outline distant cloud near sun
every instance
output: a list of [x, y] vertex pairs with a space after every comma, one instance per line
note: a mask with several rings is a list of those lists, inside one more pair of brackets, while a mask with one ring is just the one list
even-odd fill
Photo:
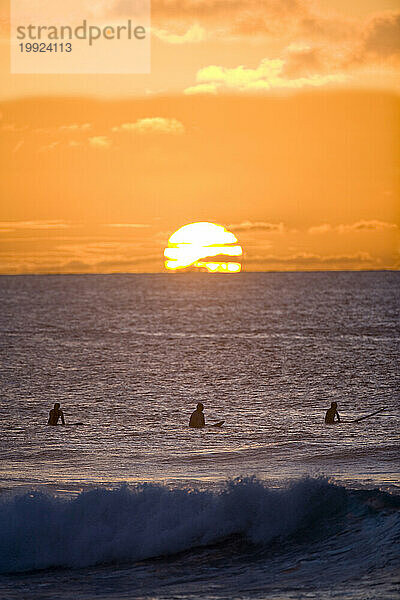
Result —
[[253, 231], [257, 230], [278, 233], [284, 233], [285, 228], [283, 223], [275, 223], [257, 222], [243, 221], [242, 223], [229, 225], [229, 229], [236, 232], [247, 231]]
[[319, 269], [323, 270], [327, 269], [331, 270], [352, 269], [356, 269], [362, 267], [367, 269], [375, 266], [375, 260], [369, 253], [361, 251], [353, 254], [344, 254], [323, 256], [323, 255], [304, 252], [295, 254], [279, 256], [271, 254], [265, 255], [256, 255], [247, 259], [246, 262], [253, 267], [258, 265], [269, 270], [277, 269], [290, 271], [293, 270], [312, 270]]
[[118, 126], [112, 128], [112, 132], [130, 132], [142, 134], [159, 134], [157, 133], [166, 134], [171, 134], [175, 135], [183, 134], [185, 131], [184, 125], [176, 119], [172, 118], [152, 117], [150, 118], [142, 118], [133, 123], [124, 123]]
[[147, 224], [133, 223], [114, 223], [110, 224], [107, 224], [107, 227], [122, 228], [141, 229], [145, 229], [151, 227], [151, 226]]
[[111, 145], [111, 141], [108, 137], [104, 136], [96, 136], [89, 138], [89, 142], [90, 146], [95, 147], [93, 148], [105, 149], [109, 148]]
[[351, 224], [342, 224], [335, 226], [324, 224], [317, 226], [310, 227], [307, 233], [313, 234], [338, 233], [371, 232], [395, 231], [399, 229], [398, 225], [394, 223], [390, 223], [377, 220], [364, 220]]
[[56, 230], [70, 228], [70, 224], [60, 221], [56, 220], [52, 221], [37, 221], [16, 221], [0, 222], [0, 231], [33, 230], [49, 230], [54, 229]]

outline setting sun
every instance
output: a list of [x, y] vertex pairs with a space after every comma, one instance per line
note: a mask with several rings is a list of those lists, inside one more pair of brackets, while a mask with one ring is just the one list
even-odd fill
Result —
[[243, 251], [235, 235], [222, 226], [207, 222], [199, 222], [186, 225], [177, 230], [169, 239], [167, 247], [164, 252], [166, 270], [198, 270], [213, 273], [236, 273], [241, 271], [241, 260]]

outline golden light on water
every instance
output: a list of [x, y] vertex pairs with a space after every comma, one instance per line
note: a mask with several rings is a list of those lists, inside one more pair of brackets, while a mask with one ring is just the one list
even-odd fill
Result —
[[198, 222], [183, 226], [172, 234], [164, 251], [165, 263], [165, 268], [170, 271], [189, 270], [206, 271], [212, 273], [237, 273], [241, 271], [242, 266], [241, 262], [243, 251], [235, 235], [223, 226], [207, 222]]

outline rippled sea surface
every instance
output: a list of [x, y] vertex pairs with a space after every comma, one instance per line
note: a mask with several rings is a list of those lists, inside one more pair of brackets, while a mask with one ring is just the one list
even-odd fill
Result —
[[[229, 276], [193, 274], [1, 277], [0, 534], [0, 598], [6, 598], [279, 598], [395, 598], [399, 592], [400, 515], [399, 406], [400, 274], [391, 272], [361, 273], [245, 273]], [[204, 402], [207, 423], [225, 420], [223, 427], [192, 431], [186, 424], [198, 401]], [[68, 426], [46, 427], [48, 412], [55, 401], [62, 404]], [[325, 427], [324, 414], [332, 401], [337, 401], [342, 423]], [[351, 422], [382, 407], [385, 411], [358, 423]]]

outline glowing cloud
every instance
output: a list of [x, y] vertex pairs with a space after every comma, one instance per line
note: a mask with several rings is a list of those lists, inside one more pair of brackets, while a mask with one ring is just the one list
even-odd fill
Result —
[[96, 136], [89, 138], [89, 142], [90, 146], [94, 148], [105, 149], [109, 148], [111, 145], [111, 141], [105, 136]]
[[142, 134], [170, 134], [179, 135], [184, 133], [185, 131], [184, 125], [176, 119], [172, 118], [153, 117], [151, 118], [146, 118], [140, 119], [134, 123], [123, 123], [122, 125], [111, 128], [113, 132], [130, 132]]
[[327, 84], [343, 82], [348, 76], [340, 73], [328, 74], [313, 73], [307, 76], [290, 78], [285, 75], [286, 60], [280, 59], [270, 59], [264, 58], [256, 68], [248, 68], [242, 65], [232, 68], [215, 65], [211, 65], [200, 69], [196, 76], [196, 85], [186, 88], [185, 94], [204, 93], [215, 93], [219, 91], [228, 91], [251, 92], [264, 91], [274, 89], [299, 89], [307, 86], [316, 87], [322, 86]]

